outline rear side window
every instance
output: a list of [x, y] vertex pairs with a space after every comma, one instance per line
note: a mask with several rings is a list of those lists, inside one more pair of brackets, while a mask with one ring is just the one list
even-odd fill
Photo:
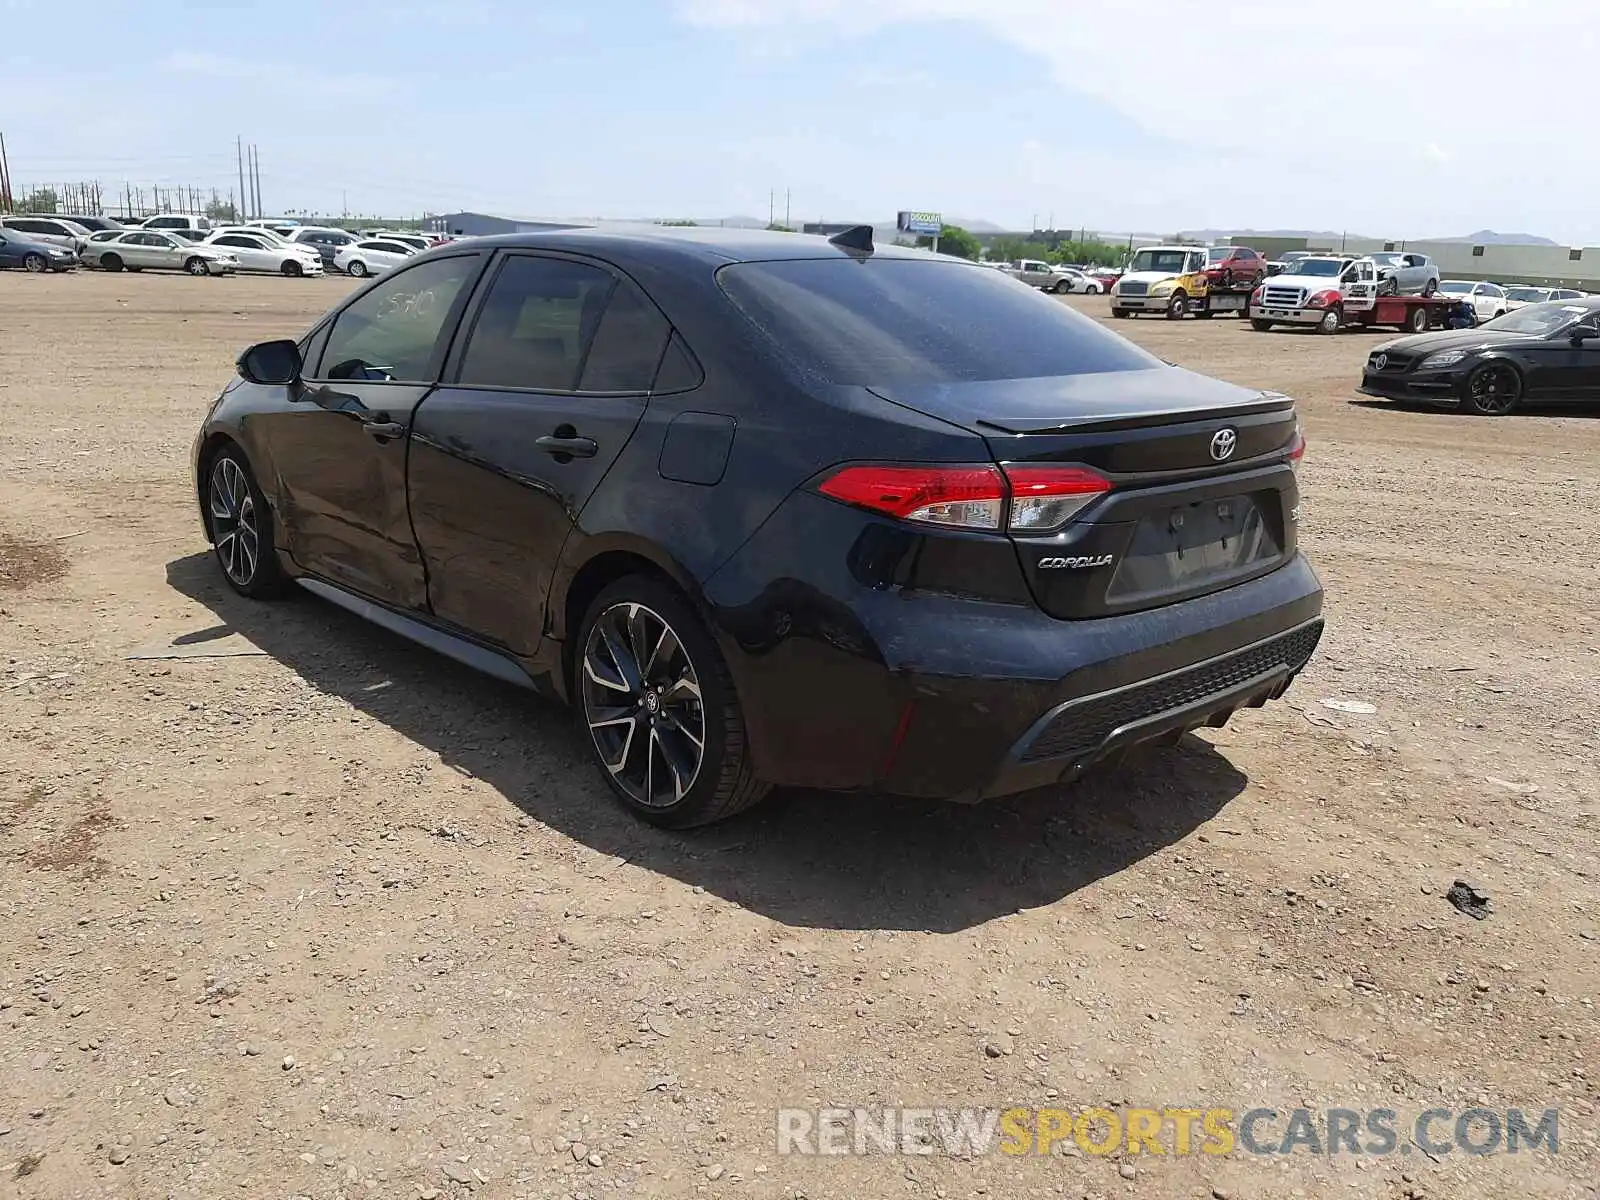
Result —
[[459, 381], [462, 386], [500, 387], [559, 392], [577, 391], [584, 358], [616, 281], [606, 270], [567, 260], [517, 256], [507, 259], [496, 277], [476, 319], [463, 355]]
[[1150, 369], [1161, 361], [1074, 311], [999, 272], [957, 263], [881, 258], [862, 260], [836, 258], [732, 264], [717, 274], [722, 290], [801, 372], [819, 383], [856, 386], [1001, 380]]
[[618, 281], [609, 299], [585, 360], [579, 387], [583, 392], [642, 392], [651, 389], [671, 328], [659, 311], [635, 285], [627, 281]]

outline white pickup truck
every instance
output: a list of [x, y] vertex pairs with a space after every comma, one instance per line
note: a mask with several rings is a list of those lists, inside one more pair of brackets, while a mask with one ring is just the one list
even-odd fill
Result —
[[1013, 278], [1048, 292], [1066, 292], [1071, 290], [1071, 278], [1060, 269], [1045, 261], [1022, 259], [1007, 264], [1000, 269]]
[[1314, 326], [1320, 333], [1335, 334], [1345, 326], [1397, 326], [1417, 333], [1448, 323], [1449, 310], [1456, 298], [1441, 294], [1415, 295], [1390, 293], [1381, 267], [1371, 257], [1309, 256], [1295, 261], [1283, 274], [1271, 276], [1251, 293], [1247, 312], [1254, 329], [1265, 332], [1278, 325]]

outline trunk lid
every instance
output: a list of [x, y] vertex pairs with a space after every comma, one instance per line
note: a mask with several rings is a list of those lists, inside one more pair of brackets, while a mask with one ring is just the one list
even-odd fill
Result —
[[1292, 400], [1279, 394], [1244, 388], [1175, 368], [1036, 379], [874, 388], [873, 392], [894, 403], [950, 422], [982, 436], [996, 462], [1004, 464], [1068, 464], [1090, 467], [1108, 478], [1112, 488], [1056, 533], [1011, 535], [1034, 597], [1044, 611], [1061, 618], [1087, 618], [1152, 608], [1212, 592], [1267, 573], [1294, 557], [1299, 499], [1291, 455], [1297, 445], [1298, 423]]

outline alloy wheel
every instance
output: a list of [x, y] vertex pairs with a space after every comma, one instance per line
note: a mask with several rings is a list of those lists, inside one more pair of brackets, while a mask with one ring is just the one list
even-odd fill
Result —
[[44, 273], [48, 268], [48, 264], [42, 255], [30, 254], [24, 261], [24, 265], [26, 270], [31, 273]]
[[704, 760], [706, 725], [699, 676], [675, 630], [654, 610], [632, 601], [620, 601], [601, 612], [592, 624], [583, 651], [581, 684], [584, 718], [600, 760], [616, 782], [635, 802], [650, 808], [666, 808], [680, 803], [698, 778]]
[[1492, 364], [1482, 368], [1472, 375], [1468, 383], [1469, 402], [1473, 410], [1481, 414], [1493, 416], [1505, 415], [1514, 409], [1521, 397], [1521, 380], [1513, 368], [1500, 364]]
[[221, 565], [231, 581], [239, 587], [248, 587], [257, 573], [260, 551], [260, 536], [254, 497], [243, 469], [235, 458], [225, 455], [217, 460], [211, 475], [210, 508], [215, 549]]

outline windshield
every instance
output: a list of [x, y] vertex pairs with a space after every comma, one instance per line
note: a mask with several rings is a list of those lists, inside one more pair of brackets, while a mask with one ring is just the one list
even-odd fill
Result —
[[724, 293], [808, 381], [830, 385], [871, 386], [988, 381], [1152, 369], [1161, 362], [1090, 319], [1003, 274], [963, 264], [878, 257], [862, 262], [845, 259], [802, 259], [742, 263], [725, 266], [716, 276]]
[[1182, 250], [1140, 250], [1134, 255], [1129, 268], [1131, 272], [1153, 272], [1180, 273], [1185, 270], [1189, 252]]
[[1327, 277], [1336, 277], [1340, 275], [1345, 264], [1343, 259], [1306, 258], [1293, 263], [1289, 273], [1300, 276]]
[[1458, 281], [1442, 281], [1438, 287], [1438, 291], [1449, 294], [1461, 295], [1470, 294], [1473, 286], [1471, 283]]
[[1208, 252], [1208, 260], [1213, 263], [1225, 261], [1231, 257], [1233, 253], [1233, 248], [1229, 247], [1213, 247]]
[[1531, 304], [1538, 303], [1551, 299], [1551, 293], [1549, 289], [1529, 287], [1515, 287], [1507, 290], [1507, 298], [1513, 300]]
[[1400, 267], [1405, 265], [1403, 258], [1399, 254], [1389, 253], [1376, 253], [1369, 255], [1377, 265], [1388, 267]]
[[1592, 315], [1594, 310], [1588, 307], [1560, 302], [1549, 302], [1528, 305], [1486, 323], [1482, 328], [1507, 333], [1540, 336], [1552, 334]]

